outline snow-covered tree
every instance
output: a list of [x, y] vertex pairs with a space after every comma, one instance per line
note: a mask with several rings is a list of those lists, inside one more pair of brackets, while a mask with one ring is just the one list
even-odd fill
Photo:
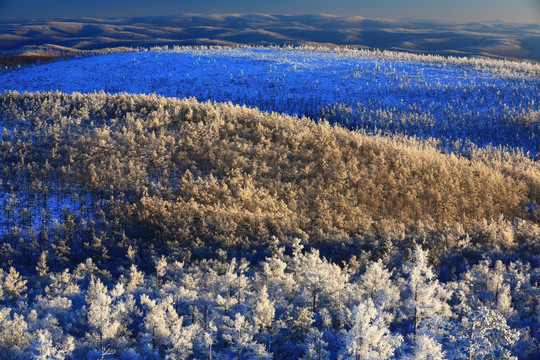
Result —
[[358, 284], [359, 289], [363, 299], [371, 298], [373, 302], [379, 309], [390, 312], [394, 311], [399, 301], [399, 289], [396, 283], [391, 278], [391, 273], [384, 266], [381, 260], [374, 262], [370, 262], [367, 267]]
[[272, 256], [265, 259], [261, 265], [263, 280], [268, 289], [269, 293], [273, 294], [273, 299], [282, 299], [286, 298], [290, 299], [296, 296], [296, 289], [297, 285], [291, 273], [287, 271], [288, 267], [287, 260], [284, 254], [285, 248], [276, 246], [273, 250]]
[[215, 356], [215, 352], [214, 348], [217, 341], [216, 337], [218, 329], [216, 325], [212, 322], [210, 322], [207, 327], [203, 332], [201, 337], [199, 337], [198, 345], [200, 350], [199, 351], [200, 355], [202, 355], [204, 360], [212, 360]]
[[402, 287], [403, 295], [403, 312], [405, 319], [411, 323], [413, 337], [422, 332], [427, 332], [433, 336], [439, 337], [446, 321], [452, 314], [448, 301], [452, 293], [440, 284], [427, 260], [428, 252], [423, 250], [418, 244], [414, 249], [411, 255], [411, 261], [405, 264], [403, 270], [405, 277], [405, 282]]
[[271, 326], [274, 319], [275, 314], [275, 310], [273, 302], [268, 297], [267, 287], [264, 284], [263, 287], [258, 291], [255, 300], [254, 298], [253, 320], [255, 326], [259, 331], [263, 331]]
[[47, 274], [49, 270], [47, 263], [48, 252], [46, 251], [42, 251], [44, 252], [41, 252], [40, 256], [36, 265], [36, 270], [39, 276], [44, 278]]
[[300, 243], [300, 239], [295, 239], [293, 246], [293, 256], [291, 260], [291, 267], [296, 283], [299, 288], [301, 298], [304, 299], [305, 305], [310, 306], [312, 312], [316, 313], [321, 303], [328, 307], [332, 307], [337, 309], [344, 306], [343, 302], [344, 292], [350, 276], [337, 265], [330, 262], [321, 256], [318, 250], [314, 249], [306, 253], [302, 253], [303, 246]]
[[349, 359], [361, 360], [388, 359], [394, 355], [394, 351], [401, 345], [402, 341], [401, 335], [395, 335], [390, 332], [389, 325], [386, 321], [388, 315], [378, 310], [371, 299], [366, 299], [353, 309], [352, 316], [350, 320], [350, 329], [344, 333], [345, 357]]
[[122, 324], [119, 318], [114, 304], [113, 303], [114, 299], [109, 293], [105, 285], [98, 279], [92, 278], [86, 295], [87, 309], [87, 318], [89, 329], [87, 336], [90, 342], [97, 347], [97, 355], [102, 359], [106, 356], [114, 353], [114, 341], [118, 336], [123, 326], [128, 324]]
[[254, 327], [248, 322], [244, 316], [237, 312], [234, 319], [230, 319], [228, 325], [224, 328], [223, 337], [230, 345], [229, 349], [232, 356], [238, 360], [245, 359], [271, 359], [263, 344], [259, 344], [253, 339], [254, 335]]
[[144, 278], [145, 280], [144, 274], [140, 271], [138, 269], [136, 265], [132, 264], [129, 269], [128, 277], [126, 285], [126, 290], [130, 292], [133, 292], [137, 290], [139, 286], [141, 286], [144, 282]]
[[181, 317], [171, 326], [170, 340], [170, 346], [167, 352], [166, 359], [175, 360], [181, 360], [188, 359], [193, 353], [193, 343], [195, 338], [200, 330], [198, 325], [194, 324], [187, 326], [182, 326], [183, 318]]
[[293, 312], [287, 322], [288, 330], [291, 332], [293, 340], [299, 343], [304, 341], [306, 334], [308, 334], [311, 329], [314, 322], [314, 314], [309, 308], [301, 306], [296, 306]]
[[172, 336], [173, 329], [182, 329], [182, 324], [181, 323], [182, 319], [175, 310], [173, 298], [170, 294], [159, 300], [150, 299], [148, 295], [144, 294], [140, 298], [140, 302], [146, 309], [144, 319], [144, 325], [145, 331], [143, 337], [143, 341], [153, 349], [166, 348], [170, 346], [172, 340], [171, 336]]
[[409, 350], [409, 354], [403, 357], [403, 360], [414, 360], [418, 359], [427, 360], [442, 360], [446, 359], [446, 355], [442, 348], [442, 344], [435, 339], [429, 335], [425, 334], [418, 334], [413, 340], [414, 342]]
[[9, 272], [4, 278], [3, 286], [3, 290], [12, 300], [18, 297], [27, 289], [26, 285], [28, 280], [23, 279], [21, 275], [12, 267], [10, 267]]
[[49, 296], [65, 296], [67, 297], [76, 295], [81, 293], [81, 289], [79, 285], [75, 282], [74, 276], [70, 272], [68, 268], [58, 273], [52, 273], [49, 275], [50, 279], [50, 283], [45, 287], [45, 293]]
[[496, 311], [483, 306], [475, 310], [470, 308], [466, 308], [466, 314], [458, 324], [452, 329], [451, 334], [453, 353], [456, 356], [464, 355], [468, 360], [477, 359], [489, 359], [493, 358], [512, 359], [517, 359], [511, 355], [512, 345], [520, 338], [520, 332], [509, 327], [504, 317]]
[[472, 267], [463, 275], [458, 288], [458, 294], [462, 308], [467, 306], [472, 307], [476, 307], [482, 305], [489, 307], [496, 308], [500, 305], [502, 311], [507, 313], [511, 312], [508, 295], [505, 291], [506, 266], [500, 261], [496, 261], [494, 265], [489, 259], [483, 259]]
[[167, 267], [167, 260], [164, 255], [159, 258], [160, 259], [155, 259], [154, 264], [155, 264], [156, 278], [158, 282], [159, 283], [164, 275]]
[[245, 274], [248, 269], [249, 263], [243, 258], [239, 263], [235, 257], [227, 265], [224, 274], [219, 277], [218, 283], [220, 295], [222, 296], [223, 302], [226, 312], [234, 308], [234, 311], [240, 311], [239, 307], [245, 304], [245, 300], [247, 293], [247, 289], [249, 281]]
[[328, 342], [324, 341], [323, 336], [323, 332], [315, 328], [312, 328], [307, 335], [306, 340], [306, 349], [304, 359], [317, 360], [325, 360], [330, 359], [330, 352], [327, 350]]
[[28, 346], [29, 335], [28, 332], [28, 325], [23, 316], [14, 312], [8, 307], [0, 309], [0, 359], [5, 360], [16, 358], [25, 352]]
[[29, 354], [31, 354], [32, 358], [38, 360], [62, 360], [70, 356], [75, 348], [75, 342], [73, 337], [69, 335], [64, 336], [60, 332], [60, 336], [55, 336], [47, 329], [38, 329], [32, 337], [32, 341], [29, 350]]

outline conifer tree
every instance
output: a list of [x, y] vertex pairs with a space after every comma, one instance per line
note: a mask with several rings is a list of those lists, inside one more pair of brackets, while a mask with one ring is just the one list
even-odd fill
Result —
[[75, 342], [73, 337], [68, 335], [66, 336], [61, 335], [56, 337], [47, 329], [38, 329], [35, 334], [33, 334], [32, 342], [29, 349], [29, 354], [31, 354], [33, 359], [40, 360], [62, 360], [68, 358], [72, 353], [75, 348]]
[[350, 327], [344, 335], [345, 355], [347, 359], [361, 360], [376, 359], [388, 359], [392, 357], [396, 348], [400, 346], [403, 338], [399, 335], [393, 335], [389, 329], [389, 325], [386, 320], [388, 315], [378, 310], [371, 299], [367, 299], [354, 308], [350, 320]]
[[87, 318], [89, 329], [87, 336], [91, 342], [97, 346], [98, 356], [102, 359], [109, 355], [113, 355], [115, 351], [113, 342], [117, 337], [123, 324], [117, 319], [113, 303], [113, 299], [108, 293], [107, 289], [99, 279], [92, 278], [86, 295], [87, 309]]
[[411, 261], [405, 264], [403, 270], [405, 277], [405, 282], [403, 285], [403, 311], [406, 321], [410, 321], [413, 339], [419, 334], [426, 331], [437, 337], [441, 336], [440, 331], [445, 330], [441, 327], [452, 314], [448, 301], [451, 295], [451, 291], [447, 290], [440, 284], [435, 275], [427, 260], [428, 252], [423, 250], [419, 245], [416, 245], [411, 255]]
[[360, 278], [358, 285], [363, 299], [371, 299], [373, 302], [379, 309], [390, 312], [395, 312], [399, 299], [399, 289], [395, 282], [391, 278], [391, 273], [383, 265], [381, 260], [369, 263], [364, 273]]
[[258, 343], [253, 339], [254, 333], [254, 328], [249, 323], [244, 316], [239, 313], [236, 313], [234, 319], [230, 319], [227, 326], [224, 330], [223, 334], [223, 338], [230, 343], [231, 357], [238, 360], [245, 359], [270, 359], [270, 356], [263, 345]]
[[462, 319], [451, 331], [451, 338], [453, 342], [453, 355], [457, 357], [464, 354], [468, 360], [489, 358], [518, 359], [511, 354], [511, 349], [513, 345], [520, 337], [520, 332], [509, 327], [504, 317], [497, 312], [483, 306], [475, 310], [471, 308], [466, 308], [466, 315]]
[[28, 280], [23, 279], [21, 275], [12, 267], [10, 267], [9, 272], [4, 278], [3, 285], [3, 290], [12, 300], [18, 297], [27, 289], [26, 285]]

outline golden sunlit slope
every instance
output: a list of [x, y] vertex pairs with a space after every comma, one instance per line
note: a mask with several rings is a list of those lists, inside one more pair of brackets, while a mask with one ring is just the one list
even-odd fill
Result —
[[103, 218], [104, 222], [128, 234], [176, 243], [199, 241], [231, 245], [244, 241], [292, 234], [356, 236], [385, 220], [411, 225], [423, 222], [437, 228], [449, 223], [459, 223], [466, 227], [503, 216], [511, 220], [517, 217], [530, 218], [525, 209], [536, 190], [532, 188], [539, 178], [538, 165], [531, 159], [526, 177], [516, 164], [511, 171], [494, 157], [476, 155], [477, 161], [442, 153], [429, 143], [398, 137], [369, 136], [324, 123], [220, 103], [200, 103], [195, 100], [132, 95], [80, 94], [69, 95], [58, 93], [28, 94], [6, 93], [0, 97], [0, 112], [4, 129], [1, 153], [4, 191], [26, 190], [29, 197], [42, 198], [68, 194], [79, 217], [89, 210]]

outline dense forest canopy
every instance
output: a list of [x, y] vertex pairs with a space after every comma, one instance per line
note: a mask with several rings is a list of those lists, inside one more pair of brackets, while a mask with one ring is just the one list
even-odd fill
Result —
[[[86, 223], [102, 219], [96, 227], [102, 231], [105, 222], [129, 237], [147, 236], [167, 243], [190, 244], [193, 239], [228, 246], [256, 243], [271, 236], [297, 236], [351, 238], [373, 230], [378, 224], [390, 221], [409, 227], [422, 222], [438, 230], [457, 223], [471, 230], [484, 220], [491, 221], [502, 217], [514, 221], [534, 222], [538, 214], [533, 204], [540, 203], [538, 163], [522, 155], [493, 150], [491, 158], [484, 156], [485, 151], [472, 149], [469, 157], [443, 153], [433, 144], [403, 137], [371, 136], [322, 123], [230, 105], [151, 96], [88, 94], [26, 94], [8, 93], [1, 97], [0, 108], [3, 115], [4, 200], [23, 202], [30, 219], [50, 218], [44, 225], [35, 220], [26, 222], [28, 227], [48, 226], [64, 207]], [[8, 231], [18, 222], [4, 210], [4, 230]]]

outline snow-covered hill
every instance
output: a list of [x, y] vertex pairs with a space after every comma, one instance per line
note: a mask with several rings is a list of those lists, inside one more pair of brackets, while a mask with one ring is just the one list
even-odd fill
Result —
[[520, 147], [535, 154], [540, 151], [538, 136], [540, 132], [540, 65], [525, 63], [490, 60], [420, 56], [403, 53], [360, 51], [333, 51], [303, 48], [291, 49], [251, 48], [179, 48], [169, 51], [147, 51], [109, 54], [100, 56], [87, 57], [0, 72], [0, 83], [4, 90], [30, 91], [93, 92], [103, 90], [110, 93], [156, 94], [181, 98], [194, 96], [200, 101], [208, 100], [253, 106], [265, 111], [273, 111], [326, 119], [349, 127], [427, 137], [441, 138], [447, 146], [453, 141], [469, 139], [480, 146], [489, 144]]

